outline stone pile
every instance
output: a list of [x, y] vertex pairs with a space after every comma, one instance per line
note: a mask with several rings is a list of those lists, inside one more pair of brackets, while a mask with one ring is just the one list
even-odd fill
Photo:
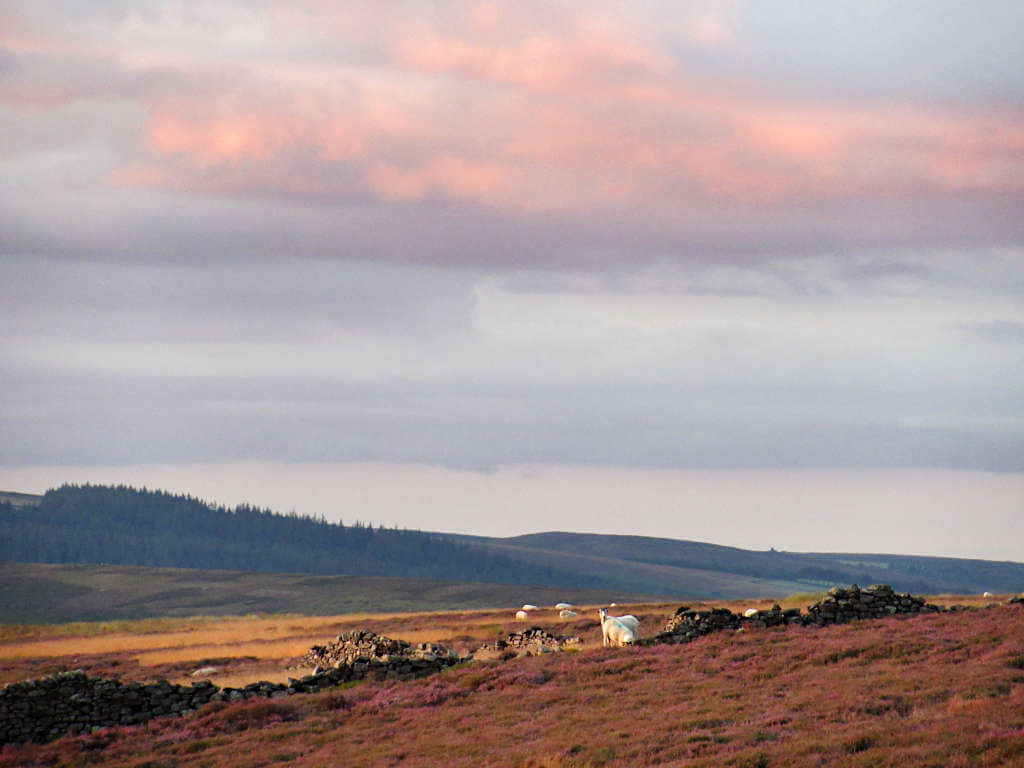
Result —
[[415, 646], [405, 641], [393, 639], [365, 630], [359, 630], [338, 635], [335, 640], [324, 645], [315, 645], [301, 658], [304, 663], [315, 668], [315, 674], [320, 674], [326, 669], [341, 670], [352, 675], [349, 679], [364, 677], [382, 678], [387, 677], [393, 678], [410, 675], [420, 676], [437, 672], [460, 661], [458, 654], [439, 644], [431, 643], [420, 643]]
[[210, 682], [198, 682], [188, 686], [176, 685], [163, 681], [151, 684], [129, 683], [89, 676], [83, 671], [61, 673], [42, 679], [9, 684], [0, 691], [0, 744], [30, 741], [43, 742], [67, 734], [83, 734], [104, 726], [138, 724], [163, 715], [177, 715], [197, 709], [215, 698], [219, 690]]
[[777, 603], [770, 609], [762, 610], [748, 617], [723, 608], [714, 608], [706, 610], [699, 610], [681, 605], [666, 622], [661, 633], [651, 639], [651, 643], [662, 642], [686, 642], [717, 631], [778, 626], [801, 622], [800, 609], [790, 609], [784, 610]]
[[534, 627], [526, 630], [509, 634], [504, 640], [499, 640], [492, 644], [485, 644], [472, 653], [474, 660], [505, 660], [517, 657], [534, 656], [561, 651], [572, 648], [579, 648], [582, 644], [581, 638], [577, 636], [564, 637], [552, 635], [540, 627]]
[[889, 585], [874, 585], [862, 590], [855, 584], [847, 588], [837, 587], [830, 589], [826, 598], [808, 607], [803, 623], [821, 625], [847, 622], [860, 619], [881, 618], [897, 614], [939, 613], [942, 609], [908, 593], [897, 593]]

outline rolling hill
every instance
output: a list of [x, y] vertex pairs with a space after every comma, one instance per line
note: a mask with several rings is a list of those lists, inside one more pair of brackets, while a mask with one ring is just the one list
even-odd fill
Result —
[[[834, 584], [888, 583], [901, 590], [930, 593], [1013, 592], [1024, 590], [1024, 563], [883, 554], [801, 553], [745, 550], [706, 543], [647, 537], [548, 532], [508, 538], [493, 538], [335, 524], [316, 519], [244, 506], [229, 509], [184, 496], [129, 487], [67, 486], [47, 492], [35, 505], [26, 506], [0, 500], [0, 562], [114, 565], [263, 573], [414, 579], [403, 587], [411, 597], [402, 604], [408, 609], [442, 605], [422, 598], [422, 582], [509, 584], [565, 590], [595, 590], [604, 595], [725, 598], [773, 596], [820, 591]], [[216, 603], [193, 591], [176, 593], [199, 613], [216, 610]], [[12, 574], [6, 569], [0, 586], [9, 587]], [[507, 606], [519, 600], [509, 592]], [[193, 590], [193, 585], [167, 588]]]

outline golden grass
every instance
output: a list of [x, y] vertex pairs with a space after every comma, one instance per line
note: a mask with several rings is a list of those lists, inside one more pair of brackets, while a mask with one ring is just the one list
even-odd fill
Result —
[[[413, 643], [464, 636], [483, 643], [510, 630], [535, 624], [548, 625], [560, 622], [557, 612], [547, 608], [532, 614], [530, 622], [515, 622], [508, 610], [471, 610], [456, 612], [366, 613], [325, 616], [284, 615], [253, 615], [242, 617], [195, 617], [106, 622], [79, 622], [63, 625], [11, 626], [0, 628], [0, 660], [57, 658], [96, 655], [132, 654], [141, 666], [196, 663], [212, 658], [290, 659], [303, 655], [311, 645], [324, 643], [344, 631], [365, 627]], [[648, 633], [658, 630], [651, 617], [670, 614], [679, 602], [620, 606], [618, 612], [643, 614]], [[937, 595], [926, 598], [940, 605], [984, 605], [1005, 600], [1007, 596]], [[760, 599], [692, 602], [695, 607], [725, 606], [738, 613], [747, 608], [763, 608], [777, 601], [769, 597]], [[777, 600], [785, 608], [804, 608], [819, 599], [821, 594], [803, 594]], [[580, 619], [595, 618], [597, 606], [577, 606]]]
[[187, 662], [197, 662], [203, 659], [222, 658], [288, 659], [300, 656], [310, 649], [311, 641], [307, 638], [258, 642], [236, 642], [212, 644], [199, 644], [168, 650], [153, 651], [139, 654], [134, 658], [143, 666], [154, 666]]

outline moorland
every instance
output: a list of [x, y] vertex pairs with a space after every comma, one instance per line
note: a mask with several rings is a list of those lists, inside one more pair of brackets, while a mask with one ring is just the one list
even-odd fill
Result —
[[[712, 634], [687, 644], [603, 649], [593, 605], [568, 620], [549, 609], [533, 615], [534, 622], [557, 634], [581, 634], [583, 650], [500, 662], [471, 662], [422, 680], [366, 681], [318, 693], [279, 699], [216, 703], [180, 718], [160, 718], [139, 726], [110, 728], [45, 744], [8, 745], [0, 755], [0, 766], [38, 765], [185, 766], [469, 766], [728, 765], [955, 766], [1018, 765], [1024, 763], [1024, 605], [989, 604], [988, 599], [930, 595], [931, 602], [973, 604], [974, 610], [865, 621], [822, 627], [790, 627]], [[439, 641], [462, 652], [522, 627], [507, 609], [324, 616], [270, 616], [183, 618], [3, 627], [0, 654], [5, 682], [75, 668], [126, 680], [188, 682], [197, 667], [214, 666], [212, 680], [222, 686], [302, 674], [296, 664], [308, 647], [346, 630], [361, 628], [412, 641]], [[655, 633], [676, 603], [621, 606], [640, 616], [646, 633]], [[762, 599], [713, 603], [736, 610], [764, 605]], [[802, 606], [811, 596], [797, 596], [782, 604]]]

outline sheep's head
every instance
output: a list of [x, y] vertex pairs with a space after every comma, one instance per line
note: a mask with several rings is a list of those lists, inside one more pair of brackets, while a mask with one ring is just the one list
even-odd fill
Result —
[[603, 624], [608, 612], [606, 608], [603, 608], [599, 609], [599, 616]]

